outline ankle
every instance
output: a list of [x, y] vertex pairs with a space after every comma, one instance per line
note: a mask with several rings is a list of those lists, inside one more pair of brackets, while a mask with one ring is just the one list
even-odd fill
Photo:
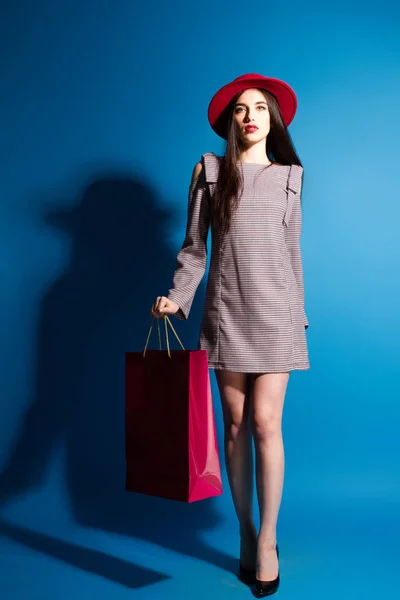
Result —
[[261, 530], [258, 536], [258, 542], [264, 546], [272, 549], [276, 547], [276, 534], [272, 532], [263, 532]]
[[256, 537], [257, 537], [257, 533], [256, 528], [254, 523], [251, 519], [250, 521], [247, 521], [240, 524], [240, 529], [239, 533], [241, 538]]

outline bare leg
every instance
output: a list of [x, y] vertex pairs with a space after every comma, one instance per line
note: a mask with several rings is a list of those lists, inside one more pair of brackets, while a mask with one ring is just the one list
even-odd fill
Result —
[[255, 569], [257, 545], [257, 534], [253, 519], [253, 463], [252, 436], [249, 422], [250, 388], [251, 380], [247, 374], [222, 370], [215, 370], [221, 398], [224, 422], [224, 444], [226, 468], [234, 505], [239, 522], [241, 545], [240, 559], [244, 568]]
[[282, 495], [284, 475], [284, 451], [282, 433], [282, 416], [284, 400], [290, 373], [253, 374], [251, 423], [254, 437], [256, 457], [256, 473], [257, 493], [260, 512], [260, 529], [258, 539], [256, 577], [261, 580], [268, 581], [275, 579], [278, 574], [278, 561], [276, 553], [276, 531], [278, 515]]

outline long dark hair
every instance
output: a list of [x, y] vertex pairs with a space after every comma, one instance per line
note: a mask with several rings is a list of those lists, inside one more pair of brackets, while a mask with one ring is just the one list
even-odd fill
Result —
[[[240, 91], [231, 101], [221, 117], [221, 121], [224, 123], [228, 134], [225, 155], [221, 157], [219, 174], [214, 193], [212, 220], [222, 235], [228, 234], [232, 215], [237, 208], [243, 183], [238, 161], [243, 150], [238, 133], [236, 122], [234, 118], [235, 104], [244, 91]], [[266, 152], [270, 161], [285, 165], [295, 164], [302, 166], [299, 158], [295, 150], [289, 133], [280, 111], [278, 103], [274, 95], [263, 89], [260, 89], [266, 99], [270, 116], [270, 130], [266, 140]]]

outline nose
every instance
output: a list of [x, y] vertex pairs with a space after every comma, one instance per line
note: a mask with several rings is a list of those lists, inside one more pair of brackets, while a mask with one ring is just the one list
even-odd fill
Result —
[[245, 122], [254, 121], [254, 115], [253, 117], [251, 112], [250, 114], [250, 111], [246, 113], [244, 120]]

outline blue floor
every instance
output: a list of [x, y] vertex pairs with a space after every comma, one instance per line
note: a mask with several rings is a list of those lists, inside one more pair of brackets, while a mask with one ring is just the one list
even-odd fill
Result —
[[[142, 515], [144, 525], [149, 527], [160, 517], [151, 512], [155, 507], [166, 507], [164, 515], [168, 520], [169, 507], [182, 512], [183, 519], [161, 525], [159, 539], [154, 529], [150, 542], [144, 535], [134, 536], [70, 524], [66, 527], [69, 516], [58, 519], [59, 524], [46, 529], [50, 516], [37, 510], [29, 523], [18, 523], [4, 516], [2, 521], [0, 597], [5, 600], [43, 600], [66, 599], [83, 600], [109, 598], [115, 600], [134, 597], [140, 600], [158, 596], [164, 599], [252, 597], [249, 589], [236, 578], [239, 543], [235, 519], [226, 497], [204, 501], [202, 509], [208, 504], [216, 514], [222, 509], [218, 526], [209, 530], [196, 531], [190, 520], [190, 514], [197, 515], [200, 505], [182, 505], [141, 496], [140, 502], [147, 500], [150, 512]], [[281, 586], [275, 597], [319, 600], [344, 599], [400, 598], [398, 538], [400, 531], [400, 519], [397, 502], [377, 497], [368, 499], [316, 498], [311, 502], [294, 486], [284, 491], [278, 526], [278, 540], [280, 547]], [[139, 497], [135, 494], [126, 494], [126, 503], [135, 506]]]

